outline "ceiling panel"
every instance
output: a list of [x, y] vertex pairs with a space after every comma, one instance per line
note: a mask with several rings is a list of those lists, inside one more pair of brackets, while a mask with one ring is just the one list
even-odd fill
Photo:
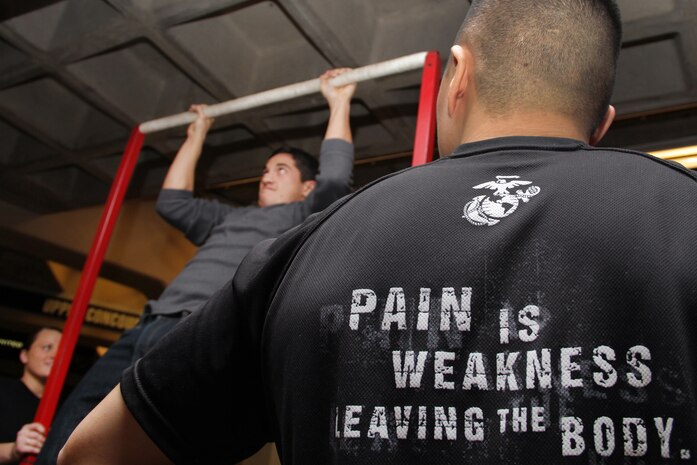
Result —
[[66, 0], [25, 14], [12, 19], [6, 22], [7, 26], [23, 37], [27, 41], [39, 49], [45, 51], [51, 51], [70, 46], [79, 42], [92, 35], [97, 35], [109, 29], [115, 24], [124, 21], [121, 15], [104, 2], [91, 0]]
[[623, 48], [618, 68], [617, 84], [614, 91], [613, 99], [618, 105], [642, 101], [646, 101], [647, 106], [653, 105], [660, 100], [682, 95], [690, 90], [690, 85], [684, 68], [677, 36], [669, 36], [630, 45]]
[[82, 148], [90, 144], [98, 144], [110, 141], [124, 139], [127, 133], [122, 126], [52, 78], [44, 78], [0, 91], [0, 112], [8, 115], [10, 120], [22, 122], [30, 131], [46, 137], [68, 149]]
[[197, 91], [200, 102], [210, 103], [215, 100], [202, 89], [192, 89], [198, 86], [179, 71], [167, 58], [148, 42], [144, 41], [72, 64], [67, 69], [135, 121], [146, 121], [155, 117], [185, 110], [181, 105], [179, 98], [172, 100], [169, 96], [173, 92], [177, 95], [189, 95]]
[[52, 155], [54, 151], [37, 140], [27, 135], [10, 125], [0, 120], [0, 140], [2, 140], [2, 144], [0, 144], [0, 164], [5, 165], [21, 165], [46, 158]]
[[305, 39], [289, 18], [273, 2], [261, 2], [251, 6], [217, 16], [209, 17], [172, 28], [169, 32], [176, 42], [209, 72], [219, 77], [229, 91], [236, 96], [246, 95], [295, 82], [314, 78], [331, 65]]
[[640, 20], [652, 19], [667, 14], [675, 12], [679, 3], [677, 0], [663, 0], [659, 1], [653, 0], [618, 0], [618, 4], [622, 13], [624, 22], [631, 23]]
[[43, 186], [49, 190], [61, 201], [72, 204], [78, 207], [82, 207], [92, 205], [101, 200], [106, 198], [109, 189], [109, 185], [103, 182], [76, 166], [64, 166], [64, 167], [32, 173], [27, 175], [29, 179]]
[[3, 74], [13, 69], [29, 64], [29, 57], [0, 39], [0, 56], [2, 59], [0, 62], [0, 73]]

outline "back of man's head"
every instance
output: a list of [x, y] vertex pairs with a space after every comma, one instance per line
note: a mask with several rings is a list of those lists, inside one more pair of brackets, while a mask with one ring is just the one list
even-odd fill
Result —
[[487, 112], [493, 116], [505, 115], [512, 110], [553, 112], [575, 118], [590, 135], [602, 119], [608, 107], [614, 84], [616, 64], [621, 42], [621, 23], [618, 8], [613, 0], [474, 0], [458, 34], [456, 42], [468, 46], [476, 58], [475, 79], [478, 97]]

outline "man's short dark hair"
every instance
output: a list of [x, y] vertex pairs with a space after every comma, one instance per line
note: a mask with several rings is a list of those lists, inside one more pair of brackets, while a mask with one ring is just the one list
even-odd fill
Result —
[[317, 159], [304, 150], [295, 147], [287, 146], [282, 146], [273, 151], [267, 160], [280, 153], [287, 153], [292, 156], [301, 175], [301, 181], [303, 182], [311, 180], [315, 180], [319, 170], [319, 163]]
[[468, 45], [476, 56], [475, 80], [478, 94], [489, 113], [501, 116], [511, 109], [534, 109], [565, 114], [582, 123], [590, 135], [599, 124], [607, 110], [614, 85], [616, 65], [621, 44], [621, 22], [619, 10], [614, 0], [472, 0], [472, 4], [458, 34], [456, 42]]
[[47, 326], [42, 326], [29, 333], [25, 339], [23, 343], [22, 350], [29, 350], [31, 346], [35, 341], [41, 331], [46, 330], [50, 330], [54, 331], [61, 332], [61, 330], [53, 327]]

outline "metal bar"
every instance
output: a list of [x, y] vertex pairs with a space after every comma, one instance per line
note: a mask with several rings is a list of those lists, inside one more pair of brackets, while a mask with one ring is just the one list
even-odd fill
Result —
[[429, 51], [426, 57], [423, 70], [416, 127], [412, 166], [416, 166], [422, 164], [432, 161], [433, 157], [436, 120], [436, 104], [439, 86], [441, 63], [438, 51]]
[[[287, 100], [298, 97], [315, 93], [320, 91], [320, 78], [309, 80], [273, 89], [208, 106], [205, 111], [206, 116], [215, 117], [241, 111]], [[354, 69], [335, 78], [330, 81], [332, 85], [339, 86], [354, 82], [359, 82], [421, 68], [428, 52], [420, 52], [414, 54]], [[195, 120], [195, 114], [189, 111], [174, 115], [145, 122], [140, 125], [140, 130], [143, 134], [147, 134], [188, 124]]]
[[[144, 140], [144, 135], [136, 126], [132, 131], [105, 205], [95, 237], [85, 263], [74, 299], [63, 331], [63, 335], [34, 420], [42, 424], [48, 429], [53, 419], [84, 318], [105, 253], [112, 233]], [[27, 455], [21, 461], [22, 465], [33, 464], [37, 457], [33, 455]]]

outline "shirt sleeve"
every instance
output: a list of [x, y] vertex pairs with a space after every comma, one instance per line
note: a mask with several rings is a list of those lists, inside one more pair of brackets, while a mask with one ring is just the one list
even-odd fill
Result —
[[233, 284], [229, 282], [200, 310], [185, 318], [146, 355], [124, 372], [121, 382], [121, 391], [128, 409], [155, 444], [176, 464], [236, 463], [250, 456], [270, 440], [261, 383], [257, 339], [259, 315], [250, 315], [240, 310], [239, 300]]
[[325, 216], [327, 212], [317, 215], [278, 238], [261, 242], [243, 260], [233, 279], [214, 295], [203, 308], [187, 317], [122, 375], [121, 391], [128, 409], [155, 444], [175, 463], [235, 463], [252, 455], [266, 443], [274, 440], [270, 409], [263, 378], [262, 353], [263, 329], [268, 306], [297, 249]]
[[212, 229], [226, 217], [236, 211], [236, 208], [226, 205], [214, 200], [195, 198], [191, 191], [175, 189], [161, 189], [155, 208], [159, 215], [172, 226], [182, 231], [191, 242], [198, 246], [204, 243], [210, 234]]
[[354, 159], [354, 148], [353, 144], [342, 139], [325, 139], [322, 143], [319, 161], [319, 172], [316, 179], [317, 184], [315, 188], [302, 204], [309, 214], [321, 211], [340, 198], [350, 193], [353, 180], [352, 176]]

